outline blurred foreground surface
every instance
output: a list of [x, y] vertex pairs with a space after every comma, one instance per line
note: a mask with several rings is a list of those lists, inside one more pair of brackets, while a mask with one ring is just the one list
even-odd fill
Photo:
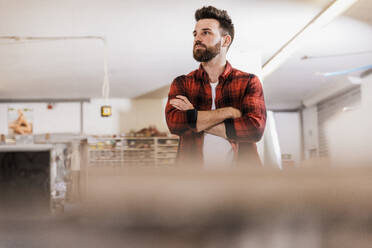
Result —
[[366, 168], [351, 169], [311, 168], [280, 171], [265, 169], [210, 170], [175, 168], [134, 168], [132, 169], [90, 169], [84, 177], [85, 192], [82, 201], [73, 206], [66, 208], [65, 213], [57, 216], [50, 215], [45, 207], [36, 207], [40, 200], [37, 195], [33, 196], [27, 191], [11, 192], [8, 185], [2, 182], [0, 193], [0, 247], [82, 247], [86, 248], [99, 247], [173, 247], [227, 247], [231, 248], [252, 247], [258, 248], [287, 247], [337, 248], [344, 247], [372, 247], [372, 169]]

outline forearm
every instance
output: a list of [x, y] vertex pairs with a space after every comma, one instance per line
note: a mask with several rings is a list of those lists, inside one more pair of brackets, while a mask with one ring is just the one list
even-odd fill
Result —
[[263, 134], [265, 126], [266, 120], [266, 114], [254, 116], [250, 114], [236, 119], [228, 119], [224, 122], [228, 139], [247, 142], [258, 142], [261, 138]]
[[173, 108], [169, 105], [167, 105], [166, 110], [166, 121], [169, 129], [172, 134], [180, 135], [189, 130], [194, 130], [195, 132], [196, 126], [195, 128], [196, 123], [196, 116], [194, 116], [195, 119], [190, 119], [187, 111], [181, 111]]
[[205, 111], [198, 111], [196, 124], [196, 128], [197, 132], [200, 132], [210, 128], [224, 121], [224, 120], [232, 117], [231, 111], [228, 106], [224, 108], [216, 109], [217, 110]]
[[[237, 118], [241, 117], [241, 111], [233, 107], [228, 107], [220, 108], [215, 110], [207, 111], [199, 111], [195, 109], [192, 103], [184, 96], [180, 95], [176, 95], [175, 98], [168, 97], [168, 101], [166, 109], [166, 117], [167, 123], [169, 128], [172, 133], [181, 133], [189, 128], [193, 131], [200, 132], [212, 127], [222, 122], [227, 119], [232, 118]], [[221, 129], [217, 132], [221, 134]]]
[[205, 132], [213, 135], [221, 137], [225, 139], [227, 139], [226, 132], [225, 124], [223, 123], [224, 122], [220, 123], [214, 126], [207, 129], [205, 129]]

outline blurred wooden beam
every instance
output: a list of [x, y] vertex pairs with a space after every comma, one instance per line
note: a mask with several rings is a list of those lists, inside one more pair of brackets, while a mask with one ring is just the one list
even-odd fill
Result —
[[291, 56], [299, 49], [300, 49], [303, 42], [322, 28], [343, 13], [359, 0], [334, 0], [324, 9], [318, 14], [306, 25], [294, 36], [275, 53], [268, 61], [264, 63], [263, 68], [263, 78], [268, 76], [277, 69]]

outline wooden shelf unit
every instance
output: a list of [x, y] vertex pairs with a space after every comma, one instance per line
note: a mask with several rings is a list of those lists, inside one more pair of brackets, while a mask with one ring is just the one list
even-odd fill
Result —
[[125, 166], [171, 166], [175, 164], [179, 140], [178, 137], [123, 137], [121, 138], [95, 138], [88, 140], [88, 166], [116, 166], [120, 167]]

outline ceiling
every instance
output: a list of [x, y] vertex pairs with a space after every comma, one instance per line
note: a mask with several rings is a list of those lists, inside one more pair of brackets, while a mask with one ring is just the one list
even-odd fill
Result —
[[[240, 54], [242, 60], [250, 56], [249, 51], [253, 49], [261, 54], [262, 62], [266, 61], [318, 13], [329, 4], [329, 0], [308, 1], [280, 0], [254, 0], [210, 1], [194, 0], [182, 1], [160, 0], [156, 1], [122, 0], [67, 0], [63, 1], [27, 0], [0, 0], [0, 36], [14, 35], [19, 36], [83, 36], [88, 35], [103, 36], [107, 37], [111, 97], [135, 98], [140, 96], [155, 97], [164, 96], [173, 78], [197, 68], [198, 64], [192, 59], [192, 32], [195, 23], [193, 17], [194, 11], [202, 6], [212, 4], [219, 8], [227, 9], [233, 19], [236, 29], [236, 37], [231, 48], [231, 53]], [[1, 40], [0, 45], [0, 99], [21, 98], [81, 98], [100, 97], [103, 78], [103, 43], [98, 40], [78, 40], [17, 42]], [[301, 105], [301, 101], [326, 85], [346, 78], [342, 77], [324, 79], [316, 73], [347, 69], [372, 63], [372, 53], [350, 56], [321, 58], [302, 60], [303, 55], [312, 57], [372, 50], [372, 22], [371, 18], [372, 0], [360, 0], [350, 10], [327, 26], [278, 69], [264, 80], [265, 95], [269, 108], [295, 108]]]
[[[325, 77], [319, 74], [329, 72], [342, 71], [372, 64], [372, 12], [367, 10], [372, 10], [372, 1], [368, 0], [360, 0], [346, 12], [344, 16], [339, 17], [306, 41], [304, 45], [277, 70], [265, 79], [264, 85], [265, 91], [265, 95], [268, 100], [269, 109], [289, 109], [301, 107], [303, 101], [319, 94], [323, 91], [342, 86], [347, 89], [351, 84], [346, 75], [331, 77]], [[305, 55], [310, 59], [303, 59]]]

